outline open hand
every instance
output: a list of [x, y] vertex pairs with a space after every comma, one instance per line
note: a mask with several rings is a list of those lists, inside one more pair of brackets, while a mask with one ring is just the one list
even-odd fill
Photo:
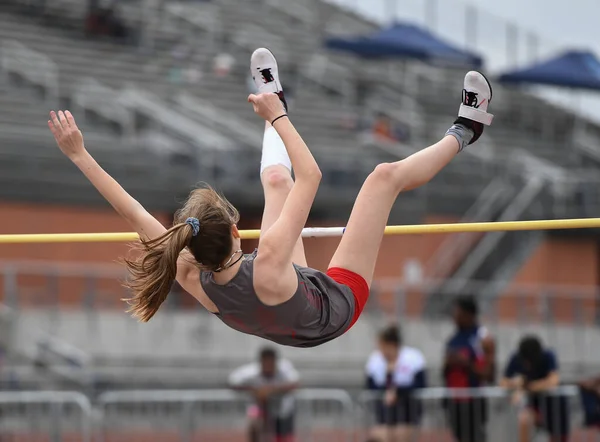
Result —
[[82, 133], [77, 126], [73, 116], [69, 111], [59, 111], [57, 115], [53, 110], [50, 114], [50, 120], [48, 121], [48, 125], [53, 134], [60, 149], [66, 156], [72, 159], [85, 152]]
[[284, 107], [277, 94], [271, 93], [257, 95], [251, 94], [248, 98], [248, 102], [252, 104], [255, 112], [257, 114], [266, 121], [271, 122], [276, 118], [282, 115], [286, 114]]

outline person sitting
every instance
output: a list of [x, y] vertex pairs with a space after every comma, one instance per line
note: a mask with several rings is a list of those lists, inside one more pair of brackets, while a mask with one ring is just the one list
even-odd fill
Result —
[[563, 442], [568, 439], [569, 431], [569, 420], [566, 397], [552, 394], [552, 390], [559, 386], [560, 380], [556, 355], [552, 350], [544, 348], [540, 339], [535, 336], [526, 336], [521, 340], [517, 352], [510, 358], [500, 385], [513, 391], [512, 403], [520, 408], [519, 417], [519, 442], [528, 442], [532, 440], [531, 430], [534, 426], [545, 430], [549, 433], [551, 442]]
[[581, 401], [584, 413], [584, 424], [588, 427], [594, 427], [600, 430], [600, 376], [597, 377], [586, 379], [580, 382], [579, 383]]
[[420, 422], [422, 412], [420, 401], [414, 397], [415, 390], [426, 386], [425, 358], [419, 350], [403, 345], [399, 328], [391, 325], [380, 332], [378, 342], [378, 349], [372, 353], [366, 365], [367, 388], [383, 394], [375, 403], [375, 411], [376, 425], [371, 431], [369, 442], [406, 442], [414, 439], [416, 430]]
[[269, 346], [261, 350], [258, 363], [253, 363], [240, 367], [230, 375], [229, 384], [234, 390], [247, 392], [252, 395], [254, 403], [248, 410], [249, 425], [248, 430], [248, 442], [262, 442], [266, 439], [270, 441], [269, 437], [274, 436], [277, 442], [293, 442], [294, 430], [294, 418], [295, 410], [293, 392], [299, 386], [299, 375], [289, 360], [279, 358], [276, 351]]

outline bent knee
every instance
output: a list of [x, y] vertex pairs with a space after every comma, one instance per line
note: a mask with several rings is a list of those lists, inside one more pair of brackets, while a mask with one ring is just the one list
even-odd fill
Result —
[[377, 165], [369, 177], [372, 180], [377, 180], [377, 181], [387, 185], [396, 186], [397, 176], [397, 165], [392, 163], [382, 163]]
[[267, 167], [262, 173], [261, 176], [262, 183], [265, 188], [287, 191], [291, 190], [293, 185], [293, 181], [289, 172], [284, 166], [278, 165]]

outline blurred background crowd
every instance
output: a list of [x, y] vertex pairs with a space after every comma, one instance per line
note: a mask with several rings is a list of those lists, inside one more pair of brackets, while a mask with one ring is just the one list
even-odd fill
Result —
[[[466, 151], [427, 186], [400, 196], [389, 221], [394, 224], [600, 217], [600, 62], [594, 53], [596, 41], [574, 40], [567, 24], [582, 32], [569, 16], [556, 15], [565, 2], [526, 2], [519, 23], [491, 14], [482, 5], [458, 0], [85, 0], [2, 0], [0, 4], [0, 233], [38, 233], [128, 231], [127, 227], [55, 147], [46, 127], [48, 109], [66, 108], [73, 112], [95, 157], [126, 189], [166, 225], [195, 182], [207, 181], [224, 193], [241, 211], [240, 229], [259, 228], [263, 201], [258, 173], [263, 128], [245, 101], [253, 87], [248, 68], [251, 51], [264, 46], [276, 53], [293, 120], [323, 170], [323, 180], [309, 223], [314, 226], [344, 226], [363, 178], [379, 163], [401, 159], [438, 139], [456, 117], [465, 71], [480, 68], [492, 79], [495, 122], [475, 148]], [[149, 324], [138, 324], [124, 313], [123, 267], [115, 263], [128, 249], [126, 243], [0, 245], [0, 441], [355, 441], [390, 442], [418, 441], [597, 440], [600, 410], [600, 230], [491, 233], [387, 237], [383, 244], [370, 299], [363, 317], [348, 334], [315, 349], [278, 348], [226, 328], [175, 285], [165, 307]], [[336, 238], [305, 239], [308, 263], [317, 269], [326, 266], [337, 242]], [[600, 7], [594, 0], [576, 0], [572, 15], [595, 17]], [[555, 16], [555, 25], [539, 30], [546, 17]], [[251, 252], [257, 243], [246, 241], [244, 251]]]

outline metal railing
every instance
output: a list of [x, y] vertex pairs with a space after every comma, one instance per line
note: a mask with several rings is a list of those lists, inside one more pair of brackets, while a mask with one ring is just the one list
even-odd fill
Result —
[[4, 40], [2, 44], [1, 53], [0, 64], [2, 71], [6, 74], [10, 73], [19, 75], [34, 85], [44, 88], [46, 96], [49, 100], [57, 100], [59, 95], [59, 70], [58, 66], [51, 58], [46, 55], [31, 49], [16, 40]]
[[0, 440], [48, 440], [52, 442], [59, 442], [67, 440], [77, 440], [83, 442], [91, 442], [93, 420], [91, 403], [87, 397], [80, 393], [74, 392], [35, 392], [20, 391], [16, 392], [0, 392]]
[[[496, 232], [485, 235], [469, 254], [449, 281], [443, 285], [443, 292], [446, 293], [448, 289], [453, 292], [459, 292], [463, 289], [462, 284], [473, 277], [476, 271], [498, 246], [501, 240], [506, 237], [507, 232]], [[498, 219], [498, 221], [504, 221], [518, 219], [528, 210], [534, 200], [542, 190], [544, 186], [543, 181], [537, 178], [532, 178], [526, 184], [521, 191], [515, 196], [510, 205], [507, 206]]]
[[[505, 286], [493, 303], [487, 304], [482, 312], [487, 320], [496, 323], [515, 323], [526, 322], [530, 324], [575, 324], [580, 325], [596, 323], [600, 318], [600, 287], [570, 284], [515, 283]], [[392, 296], [395, 303], [394, 316], [407, 317], [421, 317], [423, 313], [425, 296], [444, 281], [426, 280], [409, 282], [396, 278], [383, 278], [375, 281], [372, 294], [375, 301], [385, 302], [382, 297]], [[489, 285], [489, 281], [462, 280], [460, 291], [448, 291], [449, 295], [478, 294]]]
[[[582, 419], [578, 388], [570, 386], [565, 386], [532, 398], [522, 397], [523, 401], [518, 401], [505, 389], [498, 387], [487, 387], [475, 389], [460, 389], [430, 388], [417, 391], [405, 398], [399, 398], [400, 412], [413, 428], [412, 437], [419, 435], [430, 440], [445, 440], [449, 433], [459, 440], [470, 440], [482, 438], [492, 442], [499, 442], [509, 440], [518, 440], [519, 416], [524, 410], [535, 409], [536, 418], [533, 424], [537, 429], [550, 433], [565, 431], [568, 436], [570, 430], [577, 428]], [[371, 429], [391, 418], [390, 413], [397, 413], [393, 408], [384, 406], [381, 393], [366, 390], [358, 396], [356, 421], [360, 422], [358, 430], [359, 437], [365, 437]], [[587, 440], [580, 435], [581, 440]]]
[[[123, 306], [119, 299], [126, 297], [126, 292], [121, 283], [126, 276], [126, 271], [121, 265], [94, 263], [85, 264], [68, 262], [10, 261], [0, 261], [0, 281], [5, 303], [9, 308], [17, 310], [22, 308], [49, 309], [48, 317], [60, 315], [60, 310], [65, 307], [88, 311], [94, 315], [103, 309], [122, 310]], [[518, 312], [535, 310], [539, 312], [529, 320], [542, 319], [560, 322], [578, 321], [583, 317], [588, 322], [597, 315], [593, 306], [600, 298], [600, 291], [596, 286], [534, 283], [530, 284], [515, 283], [504, 289], [488, 311], [498, 313], [498, 320], [518, 319]], [[397, 278], [380, 278], [374, 282], [372, 301], [383, 302], [382, 297], [391, 297], [395, 305], [394, 315], [418, 316], [422, 314], [424, 295], [445, 281], [430, 278], [411, 282]], [[490, 281], [462, 280], [460, 285], [465, 291], [456, 293], [479, 293]], [[169, 301], [169, 307], [179, 309], [176, 296]]]
[[[102, 394], [98, 400], [99, 413], [101, 417], [98, 441], [125, 441], [152, 437], [162, 440], [169, 440], [185, 442], [196, 440], [227, 441], [244, 433], [246, 407], [250, 402], [248, 397], [229, 390], [158, 391], [131, 391], [109, 392]], [[354, 404], [349, 394], [342, 390], [333, 390], [301, 389], [294, 395], [296, 404], [296, 425], [299, 430], [300, 440], [318, 440], [328, 434], [335, 434], [334, 440], [342, 442], [351, 441], [354, 430], [353, 425]]]
[[81, 112], [82, 119], [86, 117], [86, 111], [92, 111], [108, 121], [110, 121], [119, 126], [124, 137], [133, 137], [135, 133], [135, 122], [133, 112], [120, 102], [120, 95], [118, 91], [103, 84], [91, 77], [84, 77], [74, 89], [73, 94], [73, 103]]
[[[500, 387], [469, 389], [430, 388], [414, 391], [385, 406], [380, 392], [364, 391], [352, 398], [346, 390], [302, 389], [294, 393], [296, 405], [294, 413], [296, 440], [303, 442], [362, 440], [375, 429], [386, 431], [387, 413], [402, 413], [414, 438], [430, 440], [447, 440], [447, 436], [482, 432], [490, 442], [516, 440], [523, 414], [528, 412], [532, 418], [530, 430], [565, 437], [571, 436], [583, 441], [597, 440], [593, 432], [586, 432], [584, 415], [579, 388], [571, 386], [563, 386], [554, 390], [516, 400], [515, 395]], [[87, 397], [77, 392], [36, 391], [0, 392], [0, 438], [11, 440], [47, 440], [57, 442], [66, 440], [116, 442], [132, 440], [186, 442], [195, 440], [228, 441], [244, 438], [246, 426], [246, 407], [250, 404], [249, 397], [227, 390], [147, 390], [143, 391], [115, 391], [103, 393], [93, 405]]]
[[[461, 234], [449, 236], [439, 247], [426, 264], [425, 273], [427, 277], [436, 280], [448, 277], [458, 266], [468, 253], [482, 237], [482, 234], [474, 233], [463, 233]], [[506, 204], [510, 188], [505, 181], [500, 178], [496, 178], [483, 190], [475, 202], [462, 218], [460, 222], [477, 222], [490, 221], [502, 206]]]

